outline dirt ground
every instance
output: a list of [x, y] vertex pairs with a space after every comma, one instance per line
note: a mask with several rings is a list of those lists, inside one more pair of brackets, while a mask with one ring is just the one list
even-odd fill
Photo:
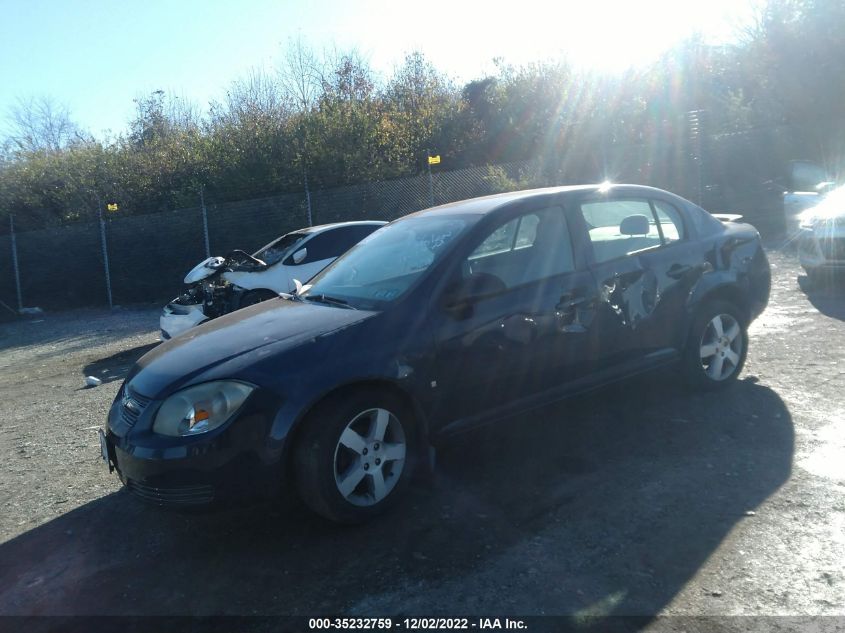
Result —
[[[157, 342], [157, 309], [70, 312], [0, 326], [0, 614], [241, 614], [323, 616], [616, 614], [665, 615], [845, 615], [845, 326], [845, 282], [813, 288], [800, 274], [794, 254], [772, 250], [773, 292], [767, 312], [752, 326], [748, 363], [740, 381], [725, 394], [692, 396], [681, 391], [671, 371], [653, 374], [464, 436], [439, 453], [435, 482], [416, 486], [395, 512], [370, 524], [351, 528], [328, 524], [292, 501], [197, 514], [180, 514], [143, 505], [124, 492], [99, 458], [97, 431], [129, 365]], [[83, 389], [86, 374], [102, 378], [102, 387]]]

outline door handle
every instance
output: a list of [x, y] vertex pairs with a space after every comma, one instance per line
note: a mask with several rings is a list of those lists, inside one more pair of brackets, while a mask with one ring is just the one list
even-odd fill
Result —
[[585, 311], [579, 308], [586, 306], [594, 302], [591, 298], [585, 295], [563, 294], [556, 308], [556, 315], [558, 328], [561, 332], [570, 333], [582, 333], [587, 331], [585, 324], [581, 322], [581, 318], [586, 318], [588, 323], [591, 319], [588, 313], [590, 312], [589, 308]]

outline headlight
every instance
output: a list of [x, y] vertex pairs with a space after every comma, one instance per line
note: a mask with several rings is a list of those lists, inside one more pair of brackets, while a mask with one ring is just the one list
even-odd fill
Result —
[[210, 431], [218, 427], [231, 417], [241, 406], [254, 389], [253, 385], [232, 381], [215, 381], [187, 388], [172, 395], [166, 399], [156, 414], [153, 425], [153, 431], [162, 435], [175, 436], [190, 436]]

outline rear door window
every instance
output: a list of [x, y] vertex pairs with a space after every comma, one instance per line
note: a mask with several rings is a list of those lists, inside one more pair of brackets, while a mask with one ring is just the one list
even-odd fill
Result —
[[[646, 200], [603, 200], [591, 202], [581, 204], [581, 213], [586, 223], [596, 262], [600, 263], [647, 249], [662, 246], [660, 231], [652, 213], [651, 204]], [[641, 225], [645, 226], [646, 232], [635, 234], [623, 232], [623, 222], [630, 222], [633, 216], [641, 216]]]

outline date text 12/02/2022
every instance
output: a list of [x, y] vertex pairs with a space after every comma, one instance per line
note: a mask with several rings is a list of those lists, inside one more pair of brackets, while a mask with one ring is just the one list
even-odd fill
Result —
[[406, 618], [394, 621], [390, 618], [310, 618], [308, 624], [309, 630], [388, 630], [392, 629], [421, 630], [523, 630], [527, 628], [525, 621], [520, 619], [500, 618]]

